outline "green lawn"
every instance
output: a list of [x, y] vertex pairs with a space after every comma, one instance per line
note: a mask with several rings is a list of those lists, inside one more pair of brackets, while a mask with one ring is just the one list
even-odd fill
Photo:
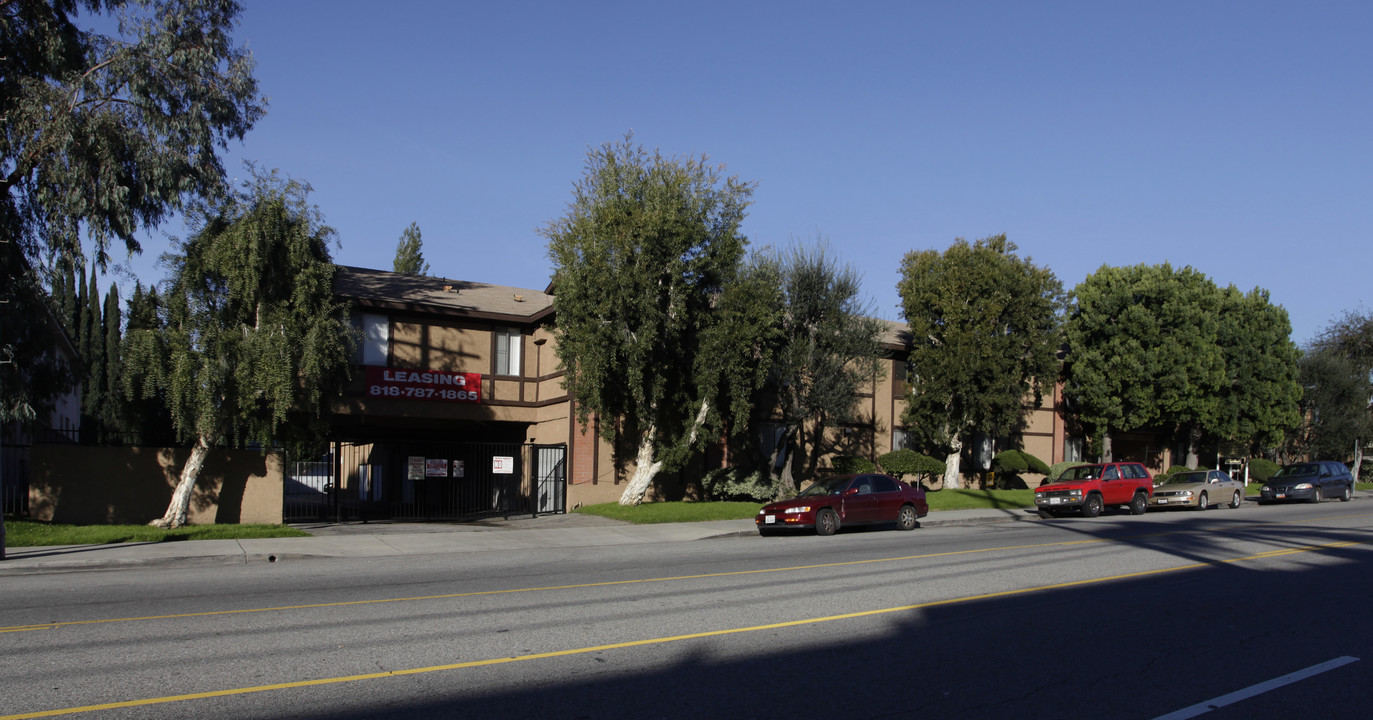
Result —
[[64, 525], [12, 519], [6, 518], [6, 547], [27, 547], [57, 545], [166, 542], [188, 540], [270, 538], [283, 537], [309, 537], [308, 533], [283, 525], [221, 524], [187, 526], [174, 530], [165, 530], [143, 525]]
[[673, 523], [739, 519], [748, 519], [755, 516], [762, 504], [747, 502], [652, 502], [634, 506], [622, 506], [617, 503], [603, 503], [576, 508], [573, 512], [599, 516], [639, 524]]

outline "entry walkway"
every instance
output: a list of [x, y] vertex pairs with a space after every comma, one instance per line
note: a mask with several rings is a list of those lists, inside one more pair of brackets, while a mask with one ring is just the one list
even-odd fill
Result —
[[[292, 525], [312, 535], [304, 538], [284, 538], [8, 548], [6, 561], [0, 561], [0, 576], [32, 573], [86, 571], [141, 567], [180, 567], [221, 564], [241, 564], [295, 561], [310, 558], [361, 558], [551, 548], [610, 546], [758, 536], [752, 519], [639, 525], [588, 515], [571, 513], [455, 524], [434, 524], [383, 522], [331, 524], [307, 523]], [[1007, 510], [968, 510], [935, 512], [920, 521], [923, 527], [1031, 520], [1038, 519], [1032, 509]]]

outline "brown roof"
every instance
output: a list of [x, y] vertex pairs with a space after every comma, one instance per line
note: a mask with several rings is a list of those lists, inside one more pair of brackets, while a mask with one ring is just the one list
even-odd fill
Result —
[[339, 265], [334, 282], [335, 295], [353, 300], [361, 307], [408, 311], [420, 313], [492, 319], [536, 321], [552, 312], [553, 296], [545, 291], [425, 276], [404, 275], [392, 272]]

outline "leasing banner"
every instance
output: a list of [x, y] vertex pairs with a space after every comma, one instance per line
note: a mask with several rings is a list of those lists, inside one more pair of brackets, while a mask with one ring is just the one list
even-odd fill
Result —
[[481, 403], [481, 374], [431, 370], [413, 370], [366, 366], [366, 392], [368, 396], [458, 402]]

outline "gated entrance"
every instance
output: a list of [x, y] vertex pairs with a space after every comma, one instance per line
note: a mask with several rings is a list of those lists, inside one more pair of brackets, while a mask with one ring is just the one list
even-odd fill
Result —
[[325, 520], [464, 520], [566, 512], [566, 446], [502, 443], [468, 443], [450, 444], [391, 442], [338, 442], [334, 443], [329, 458], [317, 462], [289, 462], [285, 482], [283, 516], [286, 521]]

